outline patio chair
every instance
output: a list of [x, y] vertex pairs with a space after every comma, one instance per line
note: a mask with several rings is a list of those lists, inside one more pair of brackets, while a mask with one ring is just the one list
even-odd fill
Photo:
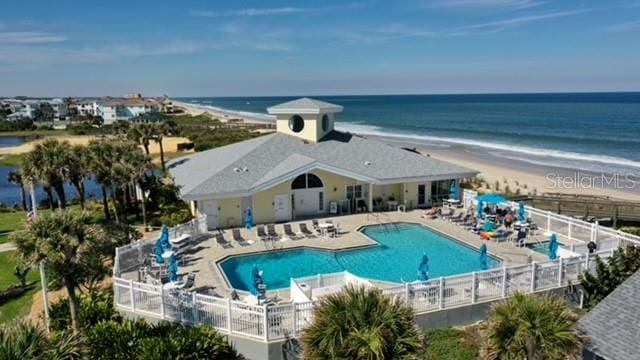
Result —
[[300, 223], [299, 225], [300, 233], [307, 237], [315, 237], [315, 234], [311, 231], [310, 231], [305, 223]]
[[215, 236], [216, 242], [224, 248], [228, 248], [232, 247], [232, 246], [228, 241], [224, 239], [224, 235], [221, 233], [217, 233]]
[[317, 219], [312, 219], [312, 225], [313, 229], [318, 229], [319, 225], [319, 223]]
[[195, 283], [196, 273], [194, 272], [192, 272], [188, 274], [183, 288], [186, 289], [190, 289], [194, 287]]
[[274, 224], [268, 224], [267, 227], [268, 236], [272, 238], [280, 238], [280, 235], [276, 232]]
[[292, 239], [297, 239], [305, 235], [301, 233], [295, 233], [292, 229], [292, 228], [291, 224], [284, 224], [283, 226], [285, 235]]
[[516, 241], [514, 243], [515, 246], [524, 247], [527, 239], [527, 234], [526, 230], [522, 229], [517, 233]]
[[244, 239], [241, 234], [240, 229], [236, 228], [234, 229], [232, 229], [232, 234], [233, 240], [240, 244], [242, 246], [246, 246], [253, 243], [253, 241]]
[[256, 228], [258, 238], [264, 241], [269, 239], [269, 236], [266, 231], [264, 226], [262, 225], [258, 225]]

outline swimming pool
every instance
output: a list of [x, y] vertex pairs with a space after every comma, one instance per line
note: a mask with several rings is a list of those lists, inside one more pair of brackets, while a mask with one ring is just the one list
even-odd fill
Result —
[[[526, 247], [536, 252], [543, 254], [547, 256], [549, 255], [549, 241], [542, 241], [544, 242], [532, 243], [526, 244]], [[558, 243], [559, 246], [562, 246], [564, 244]]]
[[[423, 252], [429, 256], [429, 278], [466, 273], [481, 270], [479, 252], [469, 246], [440, 234], [418, 224], [398, 223], [386, 226], [386, 230], [378, 226], [364, 227], [361, 232], [376, 241], [379, 245], [364, 248], [336, 251], [309, 249], [283, 250], [278, 252], [233, 256], [221, 262], [220, 266], [232, 287], [241, 290], [249, 290], [252, 286], [252, 268], [254, 264], [264, 273], [263, 278], [268, 290], [288, 288], [290, 284], [290, 279], [314, 275], [321, 273], [334, 273], [346, 270], [360, 277], [393, 282], [412, 281], [416, 280], [417, 271]], [[489, 268], [500, 267], [500, 260], [490, 257], [488, 262]]]

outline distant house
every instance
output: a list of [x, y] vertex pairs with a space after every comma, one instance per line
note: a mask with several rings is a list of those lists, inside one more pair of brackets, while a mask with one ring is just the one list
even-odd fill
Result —
[[100, 108], [102, 102], [97, 100], [83, 100], [78, 102], [74, 105], [79, 116], [99, 116]]
[[607, 360], [621, 360], [640, 359], [640, 270], [624, 282], [579, 321], [578, 327], [589, 339], [583, 350], [583, 359], [588, 360], [602, 359]]
[[15, 120], [26, 118], [34, 118], [37, 110], [41, 109], [46, 105], [50, 106], [53, 112], [54, 120], [63, 120], [67, 117], [68, 109], [66, 103], [61, 99], [27, 99], [23, 100], [19, 99], [4, 99], [3, 103], [7, 104], [15, 115], [10, 119]]
[[111, 98], [107, 98], [99, 108], [99, 114], [103, 119], [105, 124], [111, 124], [120, 120], [129, 120], [132, 118], [145, 114], [159, 111], [159, 107], [157, 102], [151, 99], [133, 98], [125, 98], [121, 99]]

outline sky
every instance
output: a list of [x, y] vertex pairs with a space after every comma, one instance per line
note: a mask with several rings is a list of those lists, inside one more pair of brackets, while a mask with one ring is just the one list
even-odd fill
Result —
[[3, 0], [0, 9], [0, 96], [120, 96], [130, 92], [141, 92], [145, 95], [196, 96], [326, 95], [350, 94], [564, 92], [569, 91], [640, 91], [640, 0], [524, 0], [280, 1], [61, 1]]

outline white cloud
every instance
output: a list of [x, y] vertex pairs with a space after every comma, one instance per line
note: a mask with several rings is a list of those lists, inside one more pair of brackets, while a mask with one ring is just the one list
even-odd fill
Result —
[[66, 41], [68, 37], [52, 34], [47, 32], [37, 31], [14, 31], [12, 32], [0, 32], [0, 44], [27, 44], [50, 43], [57, 43]]
[[453, 34], [463, 34], [470, 30], [486, 30], [492, 32], [497, 32], [508, 28], [520, 26], [530, 23], [545, 20], [556, 18], [566, 17], [588, 12], [593, 11], [593, 9], [580, 9], [582, 10], [564, 11], [532, 15], [515, 17], [507, 19], [468, 25], [449, 30]]
[[615, 24], [607, 28], [606, 30], [610, 32], [623, 32], [635, 30], [640, 29], [640, 20], [636, 20], [636, 21], [623, 22], [621, 23]]
[[191, 15], [198, 17], [213, 17], [236, 16], [259, 16], [280, 15], [305, 12], [312, 11], [310, 9], [295, 7], [280, 7], [278, 8], [248, 8], [235, 10], [223, 11], [194, 10], [190, 11]]
[[521, 9], [531, 8], [545, 3], [544, 2], [535, 0], [437, 0], [429, 3], [432, 7], [465, 8], [476, 9], [485, 8], [498, 8]]

